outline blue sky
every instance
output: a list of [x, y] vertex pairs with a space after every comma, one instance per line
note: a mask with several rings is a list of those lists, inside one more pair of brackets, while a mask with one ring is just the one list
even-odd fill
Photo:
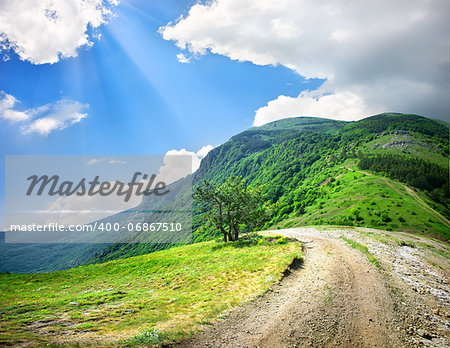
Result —
[[78, 57], [61, 60], [54, 64], [34, 65], [13, 55], [9, 61], [0, 63], [0, 88], [20, 101], [16, 109], [34, 108], [65, 97], [90, 106], [85, 110], [88, 116], [77, 124], [60, 131], [56, 131], [44, 136], [35, 133], [22, 135], [18, 124], [1, 120], [2, 155], [9, 154], [162, 154], [171, 149], [186, 148], [194, 151], [207, 144], [218, 145], [233, 135], [251, 126], [255, 109], [281, 94], [296, 95], [299, 89], [317, 87], [320, 81], [307, 81], [293, 71], [281, 66], [276, 68], [236, 62], [217, 55], [209, 55], [188, 64], [179, 63], [176, 58], [178, 51], [173, 43], [163, 40], [157, 29], [189, 8], [189, 2], [173, 1], [140, 3], [148, 5], [137, 10], [124, 4], [115, 10], [117, 17], [112, 19], [111, 23], [98, 29], [102, 36], [91, 48], [79, 48]]
[[[40, 4], [27, 0], [24, 9], [13, 3], [0, 5], [0, 99], [0, 156], [17, 155], [163, 155], [169, 151], [186, 149], [195, 153], [205, 145], [216, 146], [249, 127], [285, 117], [315, 116], [355, 120], [383, 111], [413, 112], [445, 120], [449, 115], [448, 35], [442, 34], [449, 5], [444, 1], [380, 1], [369, 9], [355, 1], [326, 1], [319, 5], [313, 0], [281, 0], [276, 4], [251, 0], [218, 0], [211, 2], [172, 0], [157, 1], [131, 0], [93, 0], [95, 11], [70, 12], [64, 5]], [[0, 206], [4, 204], [4, 159], [0, 163]], [[66, 3], [80, 4], [80, 0], [67, 0]], [[81, 31], [74, 25], [81, 18]]]
[[[249, 62], [239, 63], [217, 55], [210, 55], [189, 64], [181, 64], [176, 57], [178, 50], [171, 42], [163, 40], [157, 29], [189, 9], [190, 1], [141, 1], [139, 10], [125, 4], [115, 10], [116, 16], [109, 24], [100, 28], [101, 38], [91, 47], [78, 49], [78, 57], [65, 59], [53, 64], [36, 65], [20, 60], [17, 55], [11, 53], [10, 60], [0, 63], [0, 90], [15, 97], [19, 102], [16, 109], [25, 110], [57, 101], [64, 97], [89, 105], [85, 110], [88, 116], [72, 126], [46, 135], [36, 133], [22, 134], [21, 124], [0, 120], [1, 181], [4, 182], [4, 155], [164, 155], [168, 150], [185, 148], [196, 152], [206, 144], [219, 145], [235, 134], [252, 126], [254, 111], [268, 100], [277, 97], [281, 92], [294, 96], [300, 88], [316, 88], [320, 81], [305, 82], [303, 78], [291, 70], [281, 66], [276, 68], [256, 66]], [[0, 193], [3, 205], [4, 189], [3, 185]]]

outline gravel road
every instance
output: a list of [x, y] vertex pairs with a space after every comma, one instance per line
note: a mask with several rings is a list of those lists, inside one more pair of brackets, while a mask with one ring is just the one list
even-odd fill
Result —
[[[211, 325], [205, 326], [200, 334], [174, 345], [178, 347], [302, 347], [306, 346], [325, 347], [402, 347], [417, 346], [450, 347], [450, 289], [448, 281], [450, 274], [450, 262], [443, 254], [449, 255], [450, 247], [440, 242], [407, 234], [367, 229], [335, 229], [295, 228], [271, 232], [300, 240], [303, 244], [305, 255], [303, 263], [294, 269], [269, 291], [256, 299], [228, 312]], [[350, 246], [341, 236], [367, 247], [369, 253], [376, 258], [379, 268], [369, 261], [366, 254]]]

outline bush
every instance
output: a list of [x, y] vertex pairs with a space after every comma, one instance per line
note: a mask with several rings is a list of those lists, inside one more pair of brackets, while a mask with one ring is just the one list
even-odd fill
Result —
[[278, 238], [277, 239], [276, 244], [285, 244], [287, 243], [287, 239], [285, 237], [281, 236]]
[[136, 335], [124, 341], [125, 346], [137, 346], [161, 344], [163, 341], [165, 337], [165, 335], [160, 333], [156, 328], [149, 328], [141, 333], [141, 334]]
[[382, 213], [380, 217], [381, 217], [381, 220], [385, 223], [391, 222], [392, 220], [386, 212], [385, 212], [383, 213]]

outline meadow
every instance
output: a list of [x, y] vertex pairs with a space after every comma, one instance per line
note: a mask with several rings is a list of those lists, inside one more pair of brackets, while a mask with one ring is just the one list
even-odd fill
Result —
[[174, 340], [191, 335], [201, 325], [207, 324], [225, 310], [262, 294], [281, 278], [293, 260], [302, 258], [301, 244], [281, 237], [261, 237], [230, 243], [224, 243], [213, 241], [178, 247], [145, 255], [99, 264], [83, 266], [64, 271], [36, 274], [0, 274], [0, 299], [1, 327], [0, 345], [30, 342], [36, 344], [77, 343], [123, 345], [136, 345]]

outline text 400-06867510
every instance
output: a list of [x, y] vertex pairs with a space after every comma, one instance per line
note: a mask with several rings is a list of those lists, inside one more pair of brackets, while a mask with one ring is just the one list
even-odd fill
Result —
[[100, 223], [96, 228], [97, 230], [102, 231], [118, 231], [125, 229], [129, 231], [146, 232], [153, 232], [157, 231], [170, 232], [180, 232], [182, 229], [182, 223], [167, 222], [161, 223], [163, 222], [156, 222], [154, 223], [129, 223], [123, 226], [117, 223]]

